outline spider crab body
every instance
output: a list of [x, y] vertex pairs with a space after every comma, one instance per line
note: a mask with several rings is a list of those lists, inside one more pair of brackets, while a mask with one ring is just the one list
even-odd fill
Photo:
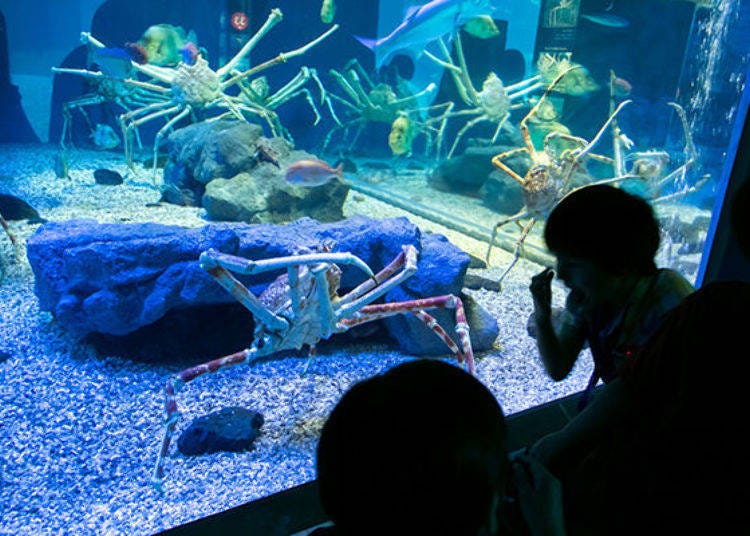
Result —
[[523, 197], [524, 203], [530, 214], [540, 217], [544, 217], [549, 210], [552, 208], [559, 198], [562, 185], [559, 180], [554, 179], [559, 178], [560, 174], [558, 170], [550, 173], [548, 165], [543, 165], [539, 164], [532, 167], [524, 179], [523, 190]]
[[[238, 364], [251, 364], [261, 357], [285, 350], [299, 349], [306, 345], [310, 347], [312, 359], [316, 343], [336, 333], [342, 333], [357, 325], [399, 314], [414, 314], [445, 343], [449, 351], [473, 374], [474, 368], [473, 353], [464, 308], [460, 298], [452, 295], [438, 296], [407, 301], [376, 304], [372, 303], [417, 271], [417, 249], [411, 245], [403, 246], [401, 253], [376, 274], [361, 259], [350, 253], [332, 251], [332, 244], [326, 242], [315, 251], [277, 258], [254, 261], [209, 250], [201, 254], [199, 265], [254, 315], [256, 326], [251, 347], [230, 355], [186, 369], [169, 378], [166, 387], [166, 427], [151, 483], [161, 491], [164, 477], [164, 464], [179, 416], [176, 395], [180, 386], [205, 374]], [[286, 273], [279, 276], [259, 296], [255, 296], [233, 274], [251, 275], [267, 271], [284, 269]], [[340, 265], [349, 265], [365, 273], [368, 278], [343, 296], [338, 294], [342, 272]], [[429, 313], [428, 309], [454, 309], [458, 344], [454, 341]]]
[[171, 92], [175, 101], [196, 110], [200, 110], [211, 105], [222, 97], [221, 82], [217, 73], [208, 67], [207, 61], [199, 56], [193, 65], [182, 62], [177, 66], [171, 88]]

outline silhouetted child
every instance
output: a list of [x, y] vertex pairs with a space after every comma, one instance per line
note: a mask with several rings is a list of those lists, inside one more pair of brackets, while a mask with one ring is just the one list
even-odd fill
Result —
[[[562, 479], [566, 518], [572, 533], [601, 534], [686, 533], [729, 534], [746, 533], [749, 526], [745, 511], [750, 501], [750, 463], [741, 433], [747, 418], [747, 383], [750, 378], [750, 353], [747, 348], [747, 334], [750, 305], [750, 282], [715, 281], [700, 288], [666, 316], [662, 326], [642, 348], [617, 379], [606, 385], [592, 403], [560, 431], [545, 437], [532, 447], [530, 452]], [[750, 181], [744, 182], [732, 206], [731, 221], [743, 251], [750, 255]]]
[[[323, 428], [317, 452], [317, 467], [322, 505], [335, 526], [314, 533], [350, 536], [386, 535], [431, 536], [468, 536], [497, 534], [496, 511], [504, 491], [509, 471], [506, 448], [506, 430], [502, 410], [492, 394], [474, 377], [455, 366], [435, 360], [416, 360], [354, 385], [337, 404]], [[530, 523], [532, 534], [562, 534], [562, 517], [559, 485], [540, 464], [531, 461], [526, 470], [519, 466], [519, 495], [528, 512], [544, 512]]]
[[[544, 236], [548, 248], [556, 257], [557, 262], [555, 272], [550, 267], [533, 277], [530, 286], [534, 304], [533, 320], [538, 349], [547, 372], [557, 382], [569, 374], [586, 343], [590, 346], [595, 366], [583, 403], [599, 379], [608, 382], [616, 377], [621, 366], [659, 327], [666, 313], [693, 291], [692, 285], [676, 271], [669, 269], [657, 269], [654, 259], [660, 240], [659, 228], [651, 206], [643, 199], [608, 185], [582, 187], [565, 196], [551, 213], [545, 225]], [[557, 322], [553, 322], [551, 303], [551, 280], [556, 273], [570, 290], [563, 313]]]

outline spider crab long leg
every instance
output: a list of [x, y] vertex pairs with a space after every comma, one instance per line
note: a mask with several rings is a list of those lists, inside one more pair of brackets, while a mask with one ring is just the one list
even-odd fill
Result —
[[[391, 303], [369, 305], [362, 307], [355, 317], [341, 320], [340, 323], [342, 332], [360, 324], [396, 315], [409, 313], [413, 314], [438, 336], [455, 356], [460, 364], [464, 364], [469, 372], [473, 375], [475, 369], [472, 349], [469, 334], [469, 326], [467, 321], [463, 304], [460, 298], [454, 295], [444, 295], [442, 296]], [[455, 309], [455, 329], [460, 342], [460, 348], [434, 318], [424, 311], [431, 309], [450, 309]]]
[[[288, 328], [288, 321], [281, 317], [272, 313], [245, 287], [233, 276], [231, 272], [245, 275], [249, 275], [286, 268], [322, 263], [330, 263], [354, 265], [370, 277], [374, 277], [373, 272], [366, 263], [351, 253], [315, 253], [289, 256], [271, 259], [252, 260], [221, 253], [211, 249], [201, 254], [200, 261], [200, 266], [211, 275], [242, 304], [247, 308], [260, 320], [262, 324], [274, 331], [284, 330]], [[290, 278], [297, 277], [290, 270]], [[290, 285], [293, 293], [296, 285]]]
[[667, 104], [674, 108], [680, 120], [683, 130], [685, 138], [684, 157], [684, 161], [682, 165], [659, 180], [655, 188], [657, 191], [665, 185], [677, 179], [685, 185], [685, 189], [676, 193], [659, 197], [653, 200], [653, 202], [661, 202], [674, 197], [684, 195], [693, 191], [704, 182], [702, 181], [695, 185], [688, 187], [685, 177], [686, 172], [692, 167], [696, 160], [697, 154], [688, 123], [685, 111], [680, 105], [674, 102], [668, 102]]
[[181, 386], [205, 374], [215, 372], [223, 368], [240, 364], [249, 363], [264, 354], [255, 347], [250, 349], [245, 349], [236, 353], [189, 368], [174, 375], [167, 380], [165, 408], [166, 413], [165, 424], [165, 431], [155, 465], [151, 481], [152, 486], [158, 491], [163, 493], [164, 467], [164, 459], [168, 452], [180, 414], [176, 400], [176, 393]]
[[[336, 331], [340, 333], [360, 324], [396, 315], [409, 313], [413, 314], [438, 336], [456, 357], [459, 363], [464, 364], [470, 373], [474, 374], [474, 360], [469, 334], [469, 328], [462, 301], [457, 296], [449, 295], [398, 302], [369, 305], [374, 301], [401, 283], [417, 271], [417, 252], [414, 246], [407, 245], [393, 261], [374, 276], [374, 280], [366, 281], [341, 298], [339, 303], [343, 305], [339, 309], [337, 315], [339, 319]], [[455, 308], [455, 328], [461, 347], [458, 346], [432, 316], [425, 312], [425, 309], [446, 309]]]

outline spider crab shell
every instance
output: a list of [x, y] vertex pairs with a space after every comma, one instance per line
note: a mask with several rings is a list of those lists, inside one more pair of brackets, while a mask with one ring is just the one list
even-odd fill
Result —
[[172, 84], [172, 92], [178, 102], [183, 102], [197, 108], [203, 108], [219, 98], [221, 94], [220, 82], [217, 73], [208, 67], [207, 61], [199, 56], [194, 65], [189, 65], [182, 62], [177, 66]]

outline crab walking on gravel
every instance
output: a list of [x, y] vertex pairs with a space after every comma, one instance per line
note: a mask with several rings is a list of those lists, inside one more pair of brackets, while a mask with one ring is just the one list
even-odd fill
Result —
[[[252, 365], [258, 358], [284, 350], [299, 349], [306, 345], [310, 347], [310, 356], [305, 371], [314, 357], [316, 344], [336, 333], [342, 333], [357, 325], [400, 314], [414, 314], [444, 342], [451, 353], [473, 374], [474, 360], [465, 311], [461, 299], [452, 294], [398, 302], [372, 304], [416, 272], [418, 252], [413, 245], [404, 245], [398, 256], [376, 274], [363, 260], [348, 252], [332, 252], [333, 244], [326, 241], [313, 251], [308, 249], [299, 254], [255, 261], [210, 250], [200, 254], [200, 265], [253, 314], [255, 321], [254, 341], [248, 349], [186, 369], [168, 379], [166, 387], [166, 426], [151, 482], [157, 490], [163, 491], [164, 464], [179, 416], [175, 394], [180, 386], [205, 374], [238, 364]], [[257, 297], [232, 274], [251, 275], [273, 270], [286, 270]], [[340, 265], [350, 265], [366, 273], [367, 279], [343, 296], [338, 294], [342, 272]], [[426, 310], [431, 309], [454, 309], [458, 345]]]

